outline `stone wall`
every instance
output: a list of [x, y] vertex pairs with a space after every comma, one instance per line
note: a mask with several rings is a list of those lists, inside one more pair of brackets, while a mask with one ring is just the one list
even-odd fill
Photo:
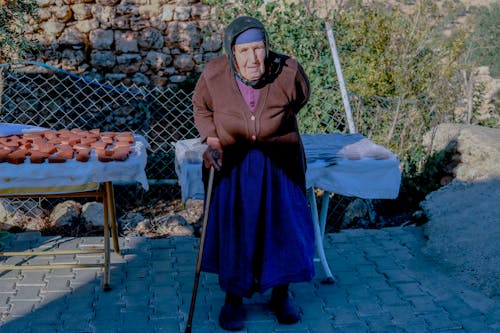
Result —
[[222, 36], [217, 32], [222, 31], [212, 19], [215, 15], [214, 9], [195, 0], [38, 0], [40, 6], [38, 23], [33, 22], [28, 32], [29, 36], [39, 41], [43, 49], [34, 59], [71, 72], [110, 82], [133, 82], [137, 84], [153, 84], [157, 86], [163, 86], [170, 83], [182, 83], [194, 72], [200, 72], [204, 64], [211, 58], [219, 54], [222, 46]]

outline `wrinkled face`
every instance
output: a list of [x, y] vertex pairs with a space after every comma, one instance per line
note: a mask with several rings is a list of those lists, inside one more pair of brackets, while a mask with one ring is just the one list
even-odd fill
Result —
[[247, 43], [243, 44], [238, 44], [234, 46], [233, 51], [235, 58], [237, 69], [245, 80], [252, 81], [257, 80], [263, 76], [264, 72], [264, 65], [266, 52], [265, 47], [264, 41], [258, 41], [256, 42]]

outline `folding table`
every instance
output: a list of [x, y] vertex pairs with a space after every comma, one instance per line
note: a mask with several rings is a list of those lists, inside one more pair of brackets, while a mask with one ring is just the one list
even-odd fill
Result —
[[69, 160], [63, 163], [50, 163], [32, 164], [28, 160], [21, 164], [16, 165], [5, 162], [0, 163], [0, 198], [70, 198], [74, 197], [85, 198], [94, 198], [103, 203], [104, 211], [104, 249], [68, 250], [34, 251], [30, 250], [18, 252], [0, 252], [0, 256], [31, 256], [36, 255], [59, 254], [63, 255], [89, 253], [104, 253], [104, 263], [88, 264], [11, 265], [0, 265], [0, 269], [6, 270], [19, 269], [25, 270], [92, 267], [103, 267], [104, 271], [103, 290], [109, 290], [110, 242], [111, 235], [115, 253], [120, 253], [118, 238], [113, 187], [112, 183], [124, 183], [139, 182], [146, 191], [149, 187], [145, 171], [148, 144], [142, 136], [134, 135], [135, 141], [132, 147], [132, 152], [125, 161], [99, 162], [96, 155], [92, 155], [88, 162], [79, 162], [75, 160]]
[[[360, 134], [303, 134], [302, 138], [307, 159], [306, 185], [314, 226], [316, 251], [326, 276], [324, 283], [333, 283], [334, 279], [325, 256], [323, 245], [330, 193], [367, 199], [392, 199], [398, 196], [401, 179], [401, 173], [397, 156], [385, 148], [373, 142]], [[202, 154], [206, 146], [200, 143], [198, 137], [173, 143], [175, 147], [176, 163], [176, 172], [178, 176], [183, 199], [204, 199], [204, 191], [201, 175]], [[321, 202], [321, 212], [318, 211], [314, 189], [320, 189], [324, 190]]]

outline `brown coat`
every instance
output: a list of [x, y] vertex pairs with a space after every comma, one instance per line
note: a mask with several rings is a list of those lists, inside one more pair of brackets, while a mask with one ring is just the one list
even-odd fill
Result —
[[259, 100], [253, 114], [249, 109], [240, 92], [226, 55], [222, 55], [209, 62], [197, 83], [193, 97], [195, 123], [203, 142], [209, 137], [218, 137], [224, 149], [224, 164], [227, 168], [245, 154], [248, 149], [259, 148], [271, 157], [276, 164], [284, 168], [292, 178], [302, 180], [305, 172], [305, 161], [303, 149], [298, 130], [296, 115], [308, 100], [310, 92], [308, 80], [303, 70], [296, 60], [282, 57], [283, 65], [280, 72], [272, 81], [260, 88]]

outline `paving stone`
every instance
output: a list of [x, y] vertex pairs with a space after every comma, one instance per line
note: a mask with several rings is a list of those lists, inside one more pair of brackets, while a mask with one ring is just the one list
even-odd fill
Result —
[[394, 290], [394, 287], [390, 285], [383, 275], [378, 275], [378, 276], [367, 279], [366, 284], [369, 287], [374, 291], [372, 292], [387, 291]]
[[484, 316], [480, 315], [478, 316], [459, 319], [457, 319], [457, 322], [460, 323], [463, 328], [469, 332], [484, 332], [493, 331], [491, 327], [486, 323], [486, 319]]
[[351, 324], [341, 325], [333, 324], [333, 325], [335, 332], [342, 333], [352, 333], [369, 332], [369, 329], [367, 325], [363, 323], [353, 323]]
[[33, 301], [31, 300], [22, 300], [10, 299], [11, 307], [8, 311], [8, 314], [13, 317], [18, 316], [23, 316], [31, 312], [34, 307], [35, 306]]
[[[96, 320], [92, 321], [89, 325], [92, 329], [92, 333], [118, 333], [122, 325], [121, 322], [111, 319], [105, 320]], [[145, 333], [147, 332], [142, 332]]]
[[424, 319], [430, 329], [435, 330], [443, 330], [447, 329], [448, 330], [461, 329], [462, 325], [459, 322], [450, 320], [447, 313], [444, 311], [435, 311], [437, 312], [430, 313], [418, 314], [417, 317]]
[[333, 333], [335, 333], [333, 326], [333, 322], [332, 321], [327, 319], [328, 318], [322, 318], [324, 319], [320, 319], [312, 321], [307, 323], [309, 331], [310, 332]]
[[441, 311], [443, 310], [443, 308], [435, 304], [434, 301], [432, 297], [427, 295], [423, 295], [419, 296], [412, 296], [407, 298], [408, 301], [414, 306], [416, 313], [423, 313]]
[[361, 279], [357, 272], [358, 271], [352, 270], [354, 271], [340, 271], [335, 274], [337, 276], [338, 280], [338, 284], [342, 286], [349, 285], [357, 285], [361, 284]]
[[337, 325], [341, 325], [354, 323], [358, 323], [361, 321], [358, 315], [355, 307], [351, 307], [353, 308], [338, 308], [333, 314], [332, 312], [333, 318], [333, 322]]
[[[418, 319], [415, 312], [414, 308], [409, 304], [407, 305], [383, 305], [382, 308], [385, 312], [390, 313], [393, 318], [393, 322], [398, 324], [402, 324], [414, 321]], [[422, 321], [424, 320], [419, 320]]]
[[[151, 326], [153, 327], [154, 333], [170, 333], [181, 332], [180, 327], [180, 320], [165, 320], [161, 319], [163, 320], [151, 320]], [[145, 333], [147, 332], [142, 332]]]
[[[17, 278], [15, 279], [0, 279], [0, 299], [4, 298], [2, 294], [12, 294], [16, 292], [16, 287], [18, 279]], [[0, 302], [1, 305], [3, 303], [1, 302]]]
[[398, 290], [399, 290], [403, 297], [417, 296], [426, 295], [426, 294], [420, 287], [419, 283], [417, 282], [410, 282], [406, 283], [396, 283], [394, 284]]
[[373, 279], [371, 278], [383, 277], [383, 274], [379, 273], [377, 270], [375, 265], [371, 264], [366, 264], [368, 265], [358, 265], [356, 266], [356, 270], [361, 278], [364, 278], [368, 280]]
[[[244, 304], [245, 314], [246, 312], [245, 321], [252, 322], [267, 322], [274, 321], [273, 315], [269, 308], [264, 304]], [[214, 306], [213, 312], [214, 314], [213, 319], [217, 321], [220, 311], [220, 307], [223, 305], [221, 304], [218, 306]]]
[[363, 250], [364, 256], [369, 259], [373, 259], [377, 258], [386, 257], [387, 253], [385, 249], [380, 245], [375, 243], [363, 247]]
[[[257, 294], [244, 302], [249, 314], [244, 332], [256, 333], [297, 332], [317, 333], [340, 332], [485, 332], [500, 331], [500, 300], [488, 298], [448, 276], [430, 260], [417, 254], [424, 241], [419, 228], [391, 228], [379, 230], [359, 230], [325, 235], [326, 254], [332, 270], [339, 281], [333, 285], [321, 285], [322, 267], [316, 262], [317, 275], [312, 282], [292, 284], [290, 289], [295, 301], [303, 313], [301, 322], [295, 325], [279, 325], [267, 305], [270, 293]], [[127, 333], [183, 333], [188, 315], [194, 279], [194, 268], [199, 240], [193, 237], [180, 237], [160, 239], [137, 238], [127, 239], [123, 237], [119, 241], [125, 257], [112, 253], [111, 289], [108, 293], [102, 290], [103, 269], [55, 269], [39, 271], [13, 271], [0, 273], [0, 332], [31, 332], [32, 328], [17, 324], [26, 321], [49, 332], [80, 333], [86, 332]], [[218, 275], [202, 273], [200, 277], [193, 332], [205, 333], [224, 332], [218, 325], [218, 313], [226, 295], [219, 288]], [[39, 243], [39, 248], [49, 249], [60, 244], [74, 248], [85, 248], [102, 244], [103, 237], [65, 238], [58, 237], [37, 239], [36, 235], [28, 242]], [[69, 259], [84, 262], [100, 259], [94, 255], [76, 255]], [[52, 263], [60, 261], [60, 256], [47, 255], [31, 258]], [[23, 258], [6, 258], [2, 261], [23, 262]], [[16, 295], [31, 301], [15, 300]], [[52, 313], [59, 322], [52, 322]]]
[[302, 302], [299, 304], [295, 302], [300, 308], [302, 312], [302, 317], [305, 319], [313, 320], [317, 320], [325, 317], [324, 303], [320, 300], [320, 299], [316, 298], [310, 300], [306, 302]]
[[48, 273], [46, 275], [46, 279], [50, 279], [54, 277], [59, 278], [66, 278], [71, 279], [75, 277], [75, 273], [73, 269], [71, 268], [60, 268], [56, 269], [50, 269]]
[[40, 288], [36, 286], [26, 286], [22, 287], [16, 287], [17, 289], [16, 294], [11, 296], [9, 301], [28, 301], [37, 302], [41, 300], [40, 292]]
[[[245, 324], [245, 328], [247, 333], [265, 333], [269, 332], [274, 329], [275, 325], [274, 321], [271, 322], [273, 323], [265, 322], [246, 322]], [[321, 331], [316, 331], [319, 332], [323, 332]], [[325, 333], [329, 332], [325, 331]]]
[[21, 279], [17, 281], [17, 286], [21, 287], [26, 286], [45, 286], [46, 284], [45, 277], [47, 272], [43, 271], [36, 271], [24, 270], [21, 275]]
[[495, 303], [493, 300], [477, 292], [472, 290], [465, 289], [461, 291], [460, 296], [464, 302], [473, 308], [485, 312], [489, 311], [493, 307]]
[[46, 287], [44, 289], [45, 292], [71, 292], [72, 288], [71, 290], [70, 283], [71, 279], [68, 278], [64, 276], [55, 276], [49, 279], [48, 279]]
[[415, 281], [415, 277], [413, 273], [407, 269], [399, 268], [397, 269], [385, 269], [382, 271], [383, 275], [387, 278], [390, 283], [400, 283], [411, 282]]
[[369, 328], [369, 332], [401, 332], [401, 329], [396, 326], [392, 321], [392, 316], [388, 313], [384, 313], [376, 315], [364, 317], [362, 318], [365, 322]]
[[377, 315], [384, 313], [386, 311], [377, 303], [375, 295], [371, 298], [361, 299], [355, 301], [351, 301], [351, 303], [355, 305], [357, 309], [357, 313], [359, 317], [363, 317]]
[[400, 293], [396, 290], [392, 289], [387, 289], [389, 290], [384, 290], [376, 291], [375, 294], [378, 298], [380, 300], [380, 304], [383, 305], [404, 305], [408, 304], [408, 300], [402, 298]]
[[366, 300], [366, 299], [371, 297], [374, 295], [372, 291], [368, 286], [362, 285], [355, 288], [349, 288], [347, 291], [347, 299], [350, 301]]
[[[30, 323], [25, 320], [20, 319], [16, 318], [10, 318], [10, 320], [6, 322], [0, 322], [0, 332], [5, 333], [23, 333], [30, 332], [31, 330]], [[45, 331], [48, 332], [50, 331]]]
[[389, 257], [386, 252], [386, 255], [382, 257], [378, 257], [374, 258], [371, 259], [376, 266], [377, 266], [377, 270], [382, 273], [387, 270], [397, 270], [401, 269], [400, 265], [395, 262], [394, 258]]
[[58, 301], [65, 298], [68, 293], [68, 292], [61, 291], [55, 292], [47, 292], [42, 289], [41, 291], [40, 289], [40, 298], [41, 296], [40, 304], [44, 306], [50, 304], [55, 301]]

